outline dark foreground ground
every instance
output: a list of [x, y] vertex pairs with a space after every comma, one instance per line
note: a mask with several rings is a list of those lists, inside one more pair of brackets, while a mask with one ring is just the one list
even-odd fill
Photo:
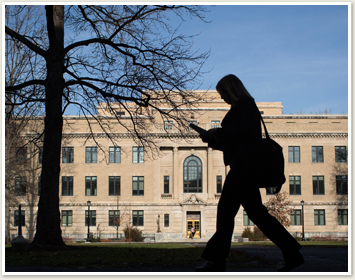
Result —
[[[351, 267], [348, 267], [348, 247], [342, 247], [333, 248], [325, 247], [303, 247], [301, 250], [305, 260], [305, 264], [293, 270], [292, 273], [306, 273], [311, 274], [332, 272], [341, 275], [351, 274]], [[114, 273], [127, 272], [139, 274], [143, 272], [157, 273], [171, 273], [176, 272], [194, 274], [194, 265], [148, 265], [143, 264], [133, 267], [119, 267], [101, 268], [79, 267], [80, 268], [41, 267], [5, 266], [5, 272], [17, 272], [21, 273], [32, 272], [73, 272], [79, 274], [85, 272]], [[236, 253], [243, 251], [252, 256], [259, 257], [254, 261], [250, 261], [246, 263], [227, 263], [227, 273], [258, 273], [262, 272], [273, 273], [277, 274], [276, 267], [282, 266], [282, 255], [278, 248], [270, 246], [252, 246], [244, 245], [242, 246], [232, 246], [232, 250]], [[193, 246], [204, 246], [204, 244], [198, 243]]]

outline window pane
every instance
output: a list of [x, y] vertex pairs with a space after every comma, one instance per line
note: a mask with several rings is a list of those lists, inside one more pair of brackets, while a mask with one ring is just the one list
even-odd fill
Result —
[[312, 147], [312, 162], [317, 162], [317, 154], [316, 147]]
[[114, 177], [109, 177], [109, 195], [114, 195]]
[[164, 193], [169, 193], [169, 176], [164, 176]]
[[67, 214], [65, 213], [63, 213], [62, 218], [62, 225], [65, 226], [66, 226], [68, 221], [67, 220]]
[[95, 197], [97, 194], [97, 182], [96, 177], [92, 177], [92, 192]]
[[289, 147], [289, 161], [290, 163], [294, 162], [294, 159], [293, 155], [294, 155], [293, 151], [293, 147]]
[[114, 163], [115, 161], [115, 156], [114, 147], [110, 147], [109, 150], [109, 161], [110, 163]]
[[132, 194], [134, 195], [138, 195], [138, 179], [137, 177], [133, 177], [132, 186]]
[[143, 226], [143, 211], [139, 211], [139, 226]]
[[319, 194], [324, 194], [324, 181], [323, 177], [319, 177], [318, 181], [319, 185]]
[[144, 163], [144, 148], [143, 147], [139, 147], [139, 161], [140, 163]]
[[169, 227], [169, 214], [164, 214], [164, 227]]
[[217, 183], [217, 188], [216, 192], [219, 193], [223, 192], [222, 191], [222, 176], [218, 175], [217, 177], [217, 181], [216, 185]]
[[91, 182], [88, 177], [86, 180], [86, 196], [90, 196]]
[[92, 149], [92, 163], [97, 163], [97, 149], [98, 148], [94, 147]]
[[144, 195], [144, 183], [143, 178], [140, 178], [139, 185], [139, 195]]
[[320, 215], [320, 225], [325, 225], [325, 217], [323, 212], [321, 212]]
[[314, 210], [314, 223], [315, 225], [319, 225], [319, 215], [318, 210]]
[[86, 147], [86, 163], [91, 163], [91, 149], [88, 147]]
[[133, 163], [138, 163], [138, 148], [137, 147], [133, 147]]
[[300, 147], [294, 147], [295, 152], [294, 157], [294, 162], [300, 162]]
[[323, 162], [323, 147], [318, 147], [318, 162]]

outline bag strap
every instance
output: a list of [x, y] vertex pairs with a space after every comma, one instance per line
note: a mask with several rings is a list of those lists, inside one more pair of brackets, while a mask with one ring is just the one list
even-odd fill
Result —
[[265, 124], [264, 122], [261, 114], [259, 110], [259, 112], [260, 118], [262, 122], [264, 129], [266, 137], [266, 138], [270, 138]]

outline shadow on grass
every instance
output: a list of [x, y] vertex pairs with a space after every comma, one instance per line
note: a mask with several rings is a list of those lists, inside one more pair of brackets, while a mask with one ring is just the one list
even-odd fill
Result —
[[[12, 251], [11, 247], [5, 249], [5, 264], [15, 266], [67, 267], [68, 268], [83, 268], [88, 267], [92, 268], [133, 267], [140, 265], [157, 266], [192, 265], [200, 264], [204, 260], [200, 257], [204, 248], [185, 245], [176, 245], [170, 246], [166, 245], [158, 246], [151, 246], [143, 244], [138, 244], [124, 245], [116, 246], [95, 246], [91, 245], [87, 246], [67, 246], [63, 248], [53, 248], [45, 250], [31, 247], [29, 251], [21, 253], [16, 253]], [[231, 254], [226, 261], [234, 266], [241, 266], [258, 265], [267, 266], [267, 260], [255, 256], [251, 256], [243, 250], [231, 250]]]

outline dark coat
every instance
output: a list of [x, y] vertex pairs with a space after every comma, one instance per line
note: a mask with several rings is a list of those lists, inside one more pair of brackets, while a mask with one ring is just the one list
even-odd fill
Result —
[[218, 128], [215, 138], [208, 139], [208, 145], [209, 147], [223, 151], [225, 166], [229, 165], [237, 168], [242, 166], [248, 160], [248, 151], [247, 147], [250, 145], [256, 145], [262, 136], [261, 126], [260, 113], [253, 98], [243, 98], [236, 105], [231, 107], [231, 108], [224, 118], [221, 124], [221, 128]]

